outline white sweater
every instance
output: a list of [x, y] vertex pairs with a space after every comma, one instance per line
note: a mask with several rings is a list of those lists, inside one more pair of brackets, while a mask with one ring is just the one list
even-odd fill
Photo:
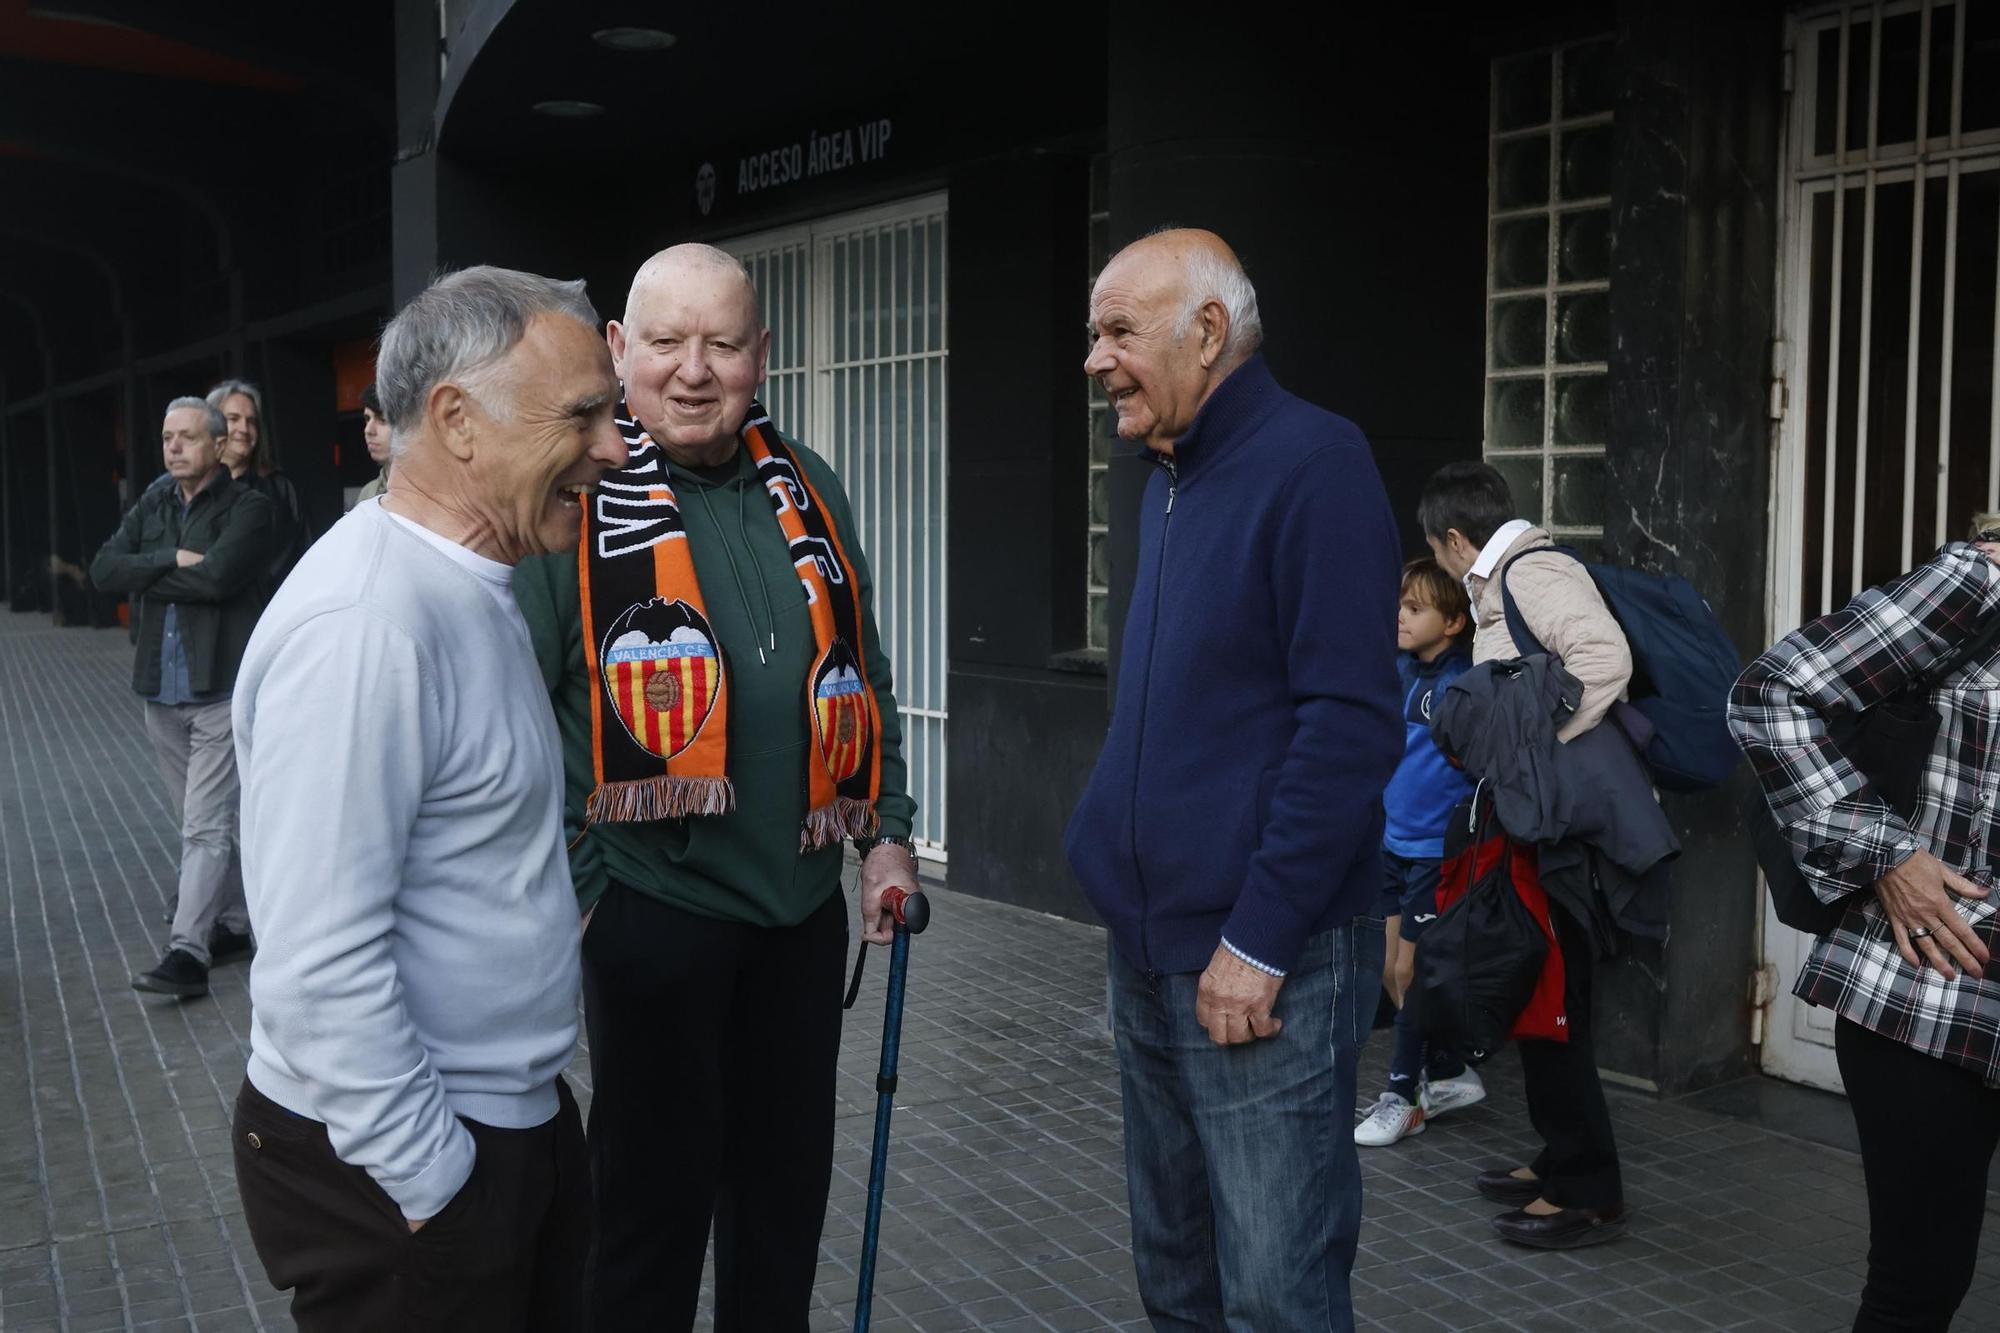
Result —
[[457, 1116], [516, 1130], [545, 1123], [558, 1109], [554, 1081], [574, 1050], [580, 926], [561, 836], [562, 759], [558, 733], [525, 626], [508, 590], [509, 568], [405, 526], [372, 500], [356, 506], [308, 551], [266, 610], [249, 644], [234, 694], [235, 740], [242, 783], [242, 865], [258, 952], [250, 974], [253, 1015], [249, 1080], [272, 1101], [325, 1124], [338, 1157], [367, 1170], [410, 1219], [437, 1214], [469, 1176], [476, 1149]]

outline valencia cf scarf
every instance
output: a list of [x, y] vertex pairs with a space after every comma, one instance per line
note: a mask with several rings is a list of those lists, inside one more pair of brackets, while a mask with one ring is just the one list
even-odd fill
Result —
[[[584, 648], [592, 702], [594, 779], [585, 814], [591, 822], [625, 822], [721, 815], [736, 805], [729, 760], [730, 672], [711, 622], [664, 454], [622, 403], [619, 418], [629, 449], [628, 465], [604, 478], [584, 516], [579, 554]], [[852, 564], [824, 503], [762, 406], [753, 401], [739, 435], [772, 502], [803, 586], [817, 647], [800, 696], [809, 736], [803, 852], [876, 833], [881, 757], [880, 716], [861, 655], [862, 606]]]

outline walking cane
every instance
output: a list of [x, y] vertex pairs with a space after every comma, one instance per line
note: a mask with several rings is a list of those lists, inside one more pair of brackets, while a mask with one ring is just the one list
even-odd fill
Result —
[[[896, 1086], [901, 1025], [910, 936], [926, 929], [930, 915], [927, 897], [920, 891], [909, 892], [893, 887], [884, 891], [883, 906], [895, 920], [890, 969], [885, 1005], [881, 1056], [876, 1083], [878, 1094], [861, 1262], [856, 1302], [855, 1333], [866, 1333], [871, 1319], [872, 1296], [886, 1168], [889, 1129]], [[863, 943], [843, 1007], [851, 1008], [857, 996], [868, 946]]]

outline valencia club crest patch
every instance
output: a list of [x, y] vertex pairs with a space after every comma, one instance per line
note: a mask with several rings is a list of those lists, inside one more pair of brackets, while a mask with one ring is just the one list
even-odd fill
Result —
[[603, 682], [614, 709], [634, 743], [651, 753], [671, 760], [698, 738], [721, 690], [722, 675], [713, 631], [703, 616], [685, 601], [655, 599], [628, 608], [610, 625], [601, 654]]

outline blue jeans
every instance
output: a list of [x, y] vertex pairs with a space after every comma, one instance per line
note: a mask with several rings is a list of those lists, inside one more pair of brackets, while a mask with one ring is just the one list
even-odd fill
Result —
[[1358, 1241], [1362, 1197], [1360, 1167], [1352, 1135], [1358, 1053], [1370, 1030], [1383, 960], [1383, 927], [1380, 918], [1364, 917], [1310, 939], [1279, 993], [1274, 1012], [1285, 1024], [1277, 1036], [1236, 1047], [1216, 1046], [1195, 1020], [1199, 973], [1148, 976], [1111, 951], [1113, 1027], [1120, 1057], [1127, 1175], [1139, 1292], [1155, 1329], [1197, 1331], [1352, 1330], [1350, 1275]]

